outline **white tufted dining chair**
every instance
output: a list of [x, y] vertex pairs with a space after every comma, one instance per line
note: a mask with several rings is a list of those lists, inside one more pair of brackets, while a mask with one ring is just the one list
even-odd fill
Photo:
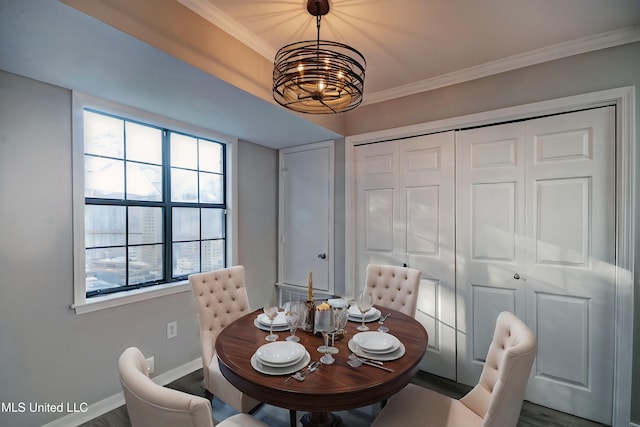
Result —
[[401, 425], [405, 427], [423, 427], [427, 422], [430, 427], [516, 427], [532, 366], [536, 355], [537, 343], [534, 333], [519, 319], [513, 314], [505, 311], [498, 316], [494, 334], [478, 384], [459, 401], [411, 383], [391, 398], [370, 427], [385, 427], [393, 425]]
[[[118, 368], [128, 414], [132, 427], [214, 427], [215, 424], [212, 417], [211, 404], [207, 399], [180, 391], [164, 387], [156, 383], [148, 377], [148, 367], [143, 353], [137, 347], [129, 347], [120, 356], [118, 362]], [[217, 424], [217, 427], [269, 427], [248, 414], [236, 414]]]
[[197, 314], [200, 332], [204, 380], [204, 386], [210, 393], [240, 412], [250, 413], [261, 403], [246, 395], [232, 385], [221, 373], [215, 351], [216, 338], [224, 327], [250, 311], [245, 284], [244, 267], [240, 265], [208, 272], [192, 274], [189, 278], [197, 308]]
[[408, 315], [414, 317], [416, 312], [421, 271], [411, 268], [388, 265], [368, 264], [366, 271], [366, 278], [365, 285], [372, 295], [373, 300], [373, 304], [393, 309]]

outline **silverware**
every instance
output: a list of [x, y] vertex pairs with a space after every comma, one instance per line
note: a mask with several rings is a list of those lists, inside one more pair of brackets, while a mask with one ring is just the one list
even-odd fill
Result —
[[383, 362], [378, 360], [373, 359], [357, 355], [358, 354], [353, 353], [348, 357], [351, 358], [356, 358], [373, 363], [383, 366]]
[[285, 380], [285, 383], [292, 379], [292, 378], [297, 380], [300, 381], [304, 381], [305, 378], [307, 374], [316, 371], [319, 366], [320, 362], [319, 361], [315, 361], [311, 363], [306, 367], [306, 368], [297, 372], [293, 375], [292, 375]]
[[367, 359], [363, 359], [354, 354], [351, 354], [348, 359], [347, 363], [351, 366], [355, 368], [359, 367], [363, 364], [379, 368], [389, 372], [394, 372], [394, 370], [383, 366], [382, 362]]

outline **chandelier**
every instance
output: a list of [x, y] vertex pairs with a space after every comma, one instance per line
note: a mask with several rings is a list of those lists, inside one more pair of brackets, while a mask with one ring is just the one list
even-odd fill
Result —
[[366, 63], [364, 56], [352, 47], [341, 43], [320, 39], [320, 29], [321, 17], [329, 12], [329, 0], [307, 0], [307, 9], [310, 14], [316, 17], [317, 39], [297, 42], [284, 46], [276, 53], [273, 74], [273, 97], [278, 104], [295, 111], [312, 114], [327, 114], [348, 111], [358, 106], [362, 101]]

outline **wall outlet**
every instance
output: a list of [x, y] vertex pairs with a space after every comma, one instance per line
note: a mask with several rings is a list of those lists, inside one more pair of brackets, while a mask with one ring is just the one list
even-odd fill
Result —
[[146, 358], [146, 360], [148, 368], [148, 372], [149, 374], [153, 374], [155, 371], [155, 365], [154, 356], [153, 356]]
[[176, 337], [178, 332], [177, 329], [177, 321], [175, 321], [167, 323], [167, 339], [170, 339]]

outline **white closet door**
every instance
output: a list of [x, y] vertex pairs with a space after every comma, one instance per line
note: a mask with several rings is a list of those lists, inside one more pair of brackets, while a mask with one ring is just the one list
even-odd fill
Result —
[[503, 310], [510, 311], [525, 320], [525, 305], [524, 282], [513, 277], [521, 273], [525, 262], [524, 239], [525, 230], [524, 217], [524, 133], [521, 123], [487, 127], [459, 132], [456, 137], [456, 247], [458, 255], [456, 268], [458, 331], [458, 382], [475, 386], [481, 373], [492, 337], [497, 316]]
[[496, 313], [502, 310], [510, 310], [528, 323], [538, 337], [538, 354], [533, 368], [526, 400], [603, 423], [611, 423], [612, 409], [614, 304], [615, 222], [615, 120], [613, 107], [609, 107], [544, 118], [513, 124], [460, 132], [458, 140], [457, 194], [458, 302], [458, 358], [459, 380], [468, 384], [476, 383], [490, 340]]
[[409, 139], [400, 145], [400, 160], [401, 202], [398, 206], [400, 221], [405, 227], [402, 235], [407, 265], [422, 271], [416, 319], [424, 325], [429, 335], [428, 350], [421, 364], [422, 370], [455, 380], [456, 335], [455, 328], [455, 293], [454, 172], [454, 131]]
[[416, 317], [425, 327], [429, 335], [428, 350], [420, 369], [455, 380], [455, 261], [453, 212], [454, 208], [454, 132], [449, 132], [396, 141], [362, 146], [356, 148], [357, 198], [357, 258], [356, 273], [359, 289], [364, 285], [366, 265], [370, 263], [401, 265], [405, 264], [422, 271], [418, 305]]
[[612, 422], [613, 365], [614, 361], [615, 235], [615, 107], [607, 107], [526, 122], [527, 146], [527, 269], [523, 274], [526, 279], [526, 321], [536, 332], [539, 348], [527, 398], [537, 403], [607, 424]]
[[402, 265], [404, 261], [404, 252], [402, 245], [401, 233], [398, 229], [399, 183], [398, 167], [399, 155], [398, 143], [393, 142], [385, 142], [356, 147], [356, 232], [355, 277], [356, 283], [354, 287], [356, 294], [365, 287], [366, 267], [368, 263], [396, 265]]
[[280, 180], [279, 251], [279, 283], [307, 287], [308, 272], [313, 272], [314, 289], [328, 293], [333, 292], [333, 176], [333, 142], [325, 142], [280, 150], [281, 174]]

